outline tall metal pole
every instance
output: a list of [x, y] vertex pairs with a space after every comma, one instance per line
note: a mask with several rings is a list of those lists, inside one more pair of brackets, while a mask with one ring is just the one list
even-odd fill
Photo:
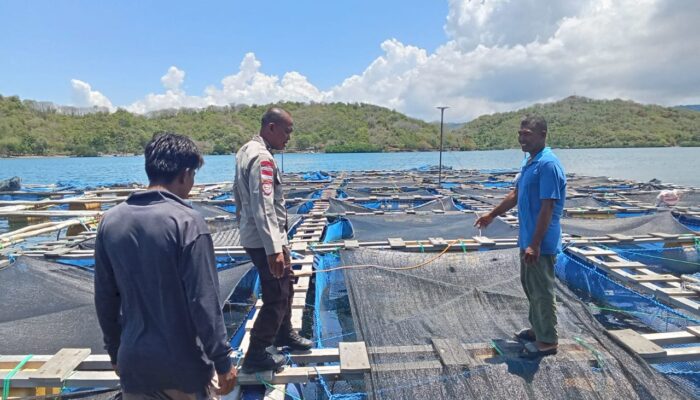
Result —
[[440, 109], [441, 113], [440, 130], [440, 143], [439, 164], [439, 185], [441, 185], [441, 179], [442, 163], [443, 141], [443, 127], [444, 113], [445, 109], [450, 108], [446, 106], [438, 106], [437, 109]]

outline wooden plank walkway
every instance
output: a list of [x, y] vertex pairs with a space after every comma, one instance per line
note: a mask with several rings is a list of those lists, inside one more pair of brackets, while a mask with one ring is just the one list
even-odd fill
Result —
[[[684, 331], [644, 334], [640, 334], [635, 331], [630, 329], [618, 330], [607, 331], [613, 339], [629, 351], [640, 356], [650, 363], [658, 363], [681, 362], [696, 361], [700, 360], [700, 326], [689, 326]], [[663, 346], [685, 344], [691, 346], [670, 348]]]
[[[653, 295], [659, 300], [669, 305], [686, 311], [696, 316], [700, 316], [700, 293], [694, 290], [690, 290], [685, 287], [682, 277], [671, 274], [659, 274], [649, 269], [647, 265], [640, 262], [627, 260], [612, 250], [593, 245], [581, 246], [576, 245], [567, 247], [565, 251], [576, 259], [593, 265], [607, 272], [609, 276], [616, 279], [636, 291]], [[634, 238], [618, 237], [623, 243], [630, 243]], [[676, 240], [676, 238], [666, 238]]]

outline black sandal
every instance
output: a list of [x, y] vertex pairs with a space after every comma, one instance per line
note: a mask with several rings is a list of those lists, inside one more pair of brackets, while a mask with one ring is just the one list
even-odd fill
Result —
[[514, 334], [515, 338], [526, 341], [535, 341], [536, 337], [534, 332], [531, 328], [526, 328]]
[[534, 342], [530, 342], [525, 344], [523, 350], [519, 356], [526, 359], [534, 359], [539, 358], [550, 355], [554, 355], [558, 353], [558, 348], [556, 347], [550, 349], [544, 350], [540, 350]]

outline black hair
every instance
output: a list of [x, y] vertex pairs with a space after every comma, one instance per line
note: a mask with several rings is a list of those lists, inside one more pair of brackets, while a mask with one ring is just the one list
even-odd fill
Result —
[[543, 117], [539, 116], [528, 115], [523, 117], [521, 121], [521, 127], [526, 127], [538, 132], [547, 134], [547, 122]]
[[145, 148], [145, 167], [147, 175], [151, 183], [171, 183], [184, 169], [199, 169], [204, 163], [203, 157], [195, 144], [189, 137], [170, 132], [156, 133]]
[[277, 107], [270, 107], [264, 114], [261, 119], [261, 126], [263, 127], [270, 123], [275, 123], [275, 124], [283, 122], [286, 116], [291, 116], [291, 114], [287, 111]]

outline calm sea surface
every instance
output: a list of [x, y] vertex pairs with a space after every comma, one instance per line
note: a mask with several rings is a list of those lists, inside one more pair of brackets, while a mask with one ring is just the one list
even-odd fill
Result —
[[[637, 148], [633, 149], [583, 149], [555, 150], [567, 171], [581, 174], [648, 181], [655, 178], [665, 182], [700, 187], [700, 148]], [[16, 176], [21, 177], [23, 182], [41, 184], [62, 183], [71, 184], [79, 187], [131, 182], [147, 183], [142, 156], [129, 157], [0, 159], [0, 179]], [[406, 169], [429, 165], [438, 165], [439, 152], [414, 152], [410, 153], [302, 154], [284, 154], [284, 172], [295, 172], [321, 170]], [[504, 169], [519, 168], [524, 153], [517, 150], [449, 152], [443, 153], [443, 164], [458, 169]], [[199, 183], [233, 180], [234, 156], [224, 156], [207, 156], [204, 167], [200, 170], [196, 178]], [[282, 165], [282, 157], [277, 154], [278, 163]]]

